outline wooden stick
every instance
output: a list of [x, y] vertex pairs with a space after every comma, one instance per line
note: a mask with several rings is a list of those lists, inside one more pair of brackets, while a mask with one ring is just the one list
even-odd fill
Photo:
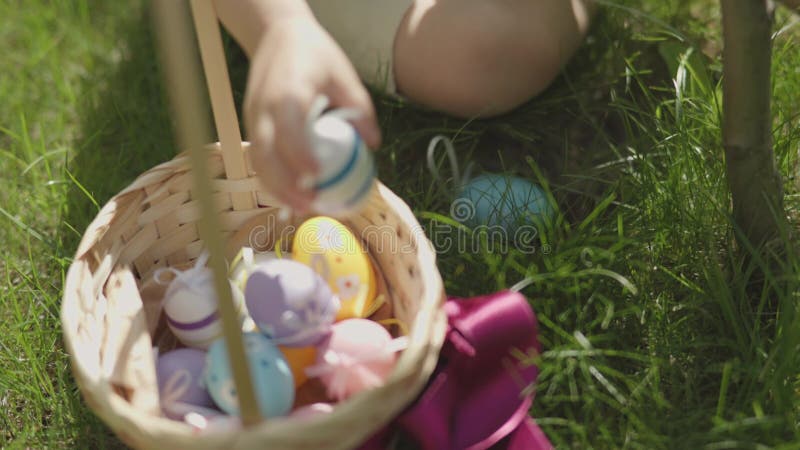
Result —
[[[199, 202], [202, 216], [198, 224], [200, 236], [209, 252], [209, 265], [214, 274], [214, 284], [219, 300], [218, 305], [230, 363], [237, 392], [243, 424], [249, 426], [257, 423], [261, 420], [243, 344], [242, 332], [228, 282], [219, 222], [214, 208], [207, 164], [207, 153], [204, 149], [202, 139], [209, 134], [203, 131], [207, 126], [199, 98], [202, 98], [202, 83], [199, 78], [201, 73], [195, 57], [196, 49], [191, 34], [186, 11], [182, 2], [165, 0], [153, 2], [156, 23], [162, 45], [162, 59], [165, 65], [173, 114], [176, 118], [177, 133], [181, 147], [190, 149], [193, 178], [193, 195]], [[192, 2], [213, 16], [210, 0]]]

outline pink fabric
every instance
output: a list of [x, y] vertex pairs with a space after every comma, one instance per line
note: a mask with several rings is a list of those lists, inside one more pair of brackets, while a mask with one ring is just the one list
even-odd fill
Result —
[[516, 292], [503, 291], [493, 294], [469, 299], [449, 298], [445, 306], [449, 327], [438, 365], [426, 389], [412, 406], [398, 417], [390, 427], [377, 434], [362, 446], [360, 450], [377, 450], [386, 448], [385, 441], [395, 426], [415, 439], [424, 450], [485, 450], [495, 445], [512, 450], [543, 450], [553, 448], [545, 436], [528, 414], [533, 398], [523, 394], [522, 390], [534, 383], [538, 374], [538, 367], [520, 360], [520, 355], [540, 351], [535, 316], [524, 296]]

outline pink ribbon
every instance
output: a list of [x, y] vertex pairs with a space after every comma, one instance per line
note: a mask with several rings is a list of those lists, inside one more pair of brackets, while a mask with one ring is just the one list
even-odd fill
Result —
[[449, 326], [438, 364], [427, 387], [417, 400], [388, 427], [361, 446], [361, 450], [378, 450], [386, 448], [386, 439], [395, 430], [401, 430], [417, 441], [423, 450], [485, 450], [495, 445], [511, 450], [539, 450], [552, 449], [552, 445], [528, 414], [532, 401], [532, 394], [526, 395], [527, 390], [536, 380], [539, 368], [521, 359], [541, 350], [537, 338], [537, 320], [525, 297], [517, 292], [502, 291], [494, 294], [467, 299], [449, 298], [445, 305]]

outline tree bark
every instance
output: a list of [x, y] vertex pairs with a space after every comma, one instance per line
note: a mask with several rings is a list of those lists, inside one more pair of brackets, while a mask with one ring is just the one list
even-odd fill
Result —
[[734, 219], [749, 244], [758, 247], [778, 238], [786, 221], [783, 206], [783, 193], [781, 177], [776, 165], [772, 143], [772, 126], [770, 105], [771, 91], [771, 40], [774, 6], [771, 0], [721, 0], [723, 17], [723, 144], [725, 151], [728, 183], [732, 197]]

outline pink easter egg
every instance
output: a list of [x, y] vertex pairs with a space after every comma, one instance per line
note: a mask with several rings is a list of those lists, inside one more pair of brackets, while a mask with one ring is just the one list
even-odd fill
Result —
[[391, 335], [378, 323], [365, 319], [348, 319], [334, 324], [330, 336], [322, 342], [318, 348], [316, 365], [306, 371], [311, 375], [318, 376], [326, 387], [329, 396], [338, 400], [343, 400], [361, 391], [382, 385], [393, 369], [396, 362], [396, 353], [390, 349]]
[[303, 420], [322, 415], [331, 413], [333, 410], [333, 405], [326, 403], [314, 403], [299, 408], [295, 410], [291, 413], [290, 417], [294, 419]]

